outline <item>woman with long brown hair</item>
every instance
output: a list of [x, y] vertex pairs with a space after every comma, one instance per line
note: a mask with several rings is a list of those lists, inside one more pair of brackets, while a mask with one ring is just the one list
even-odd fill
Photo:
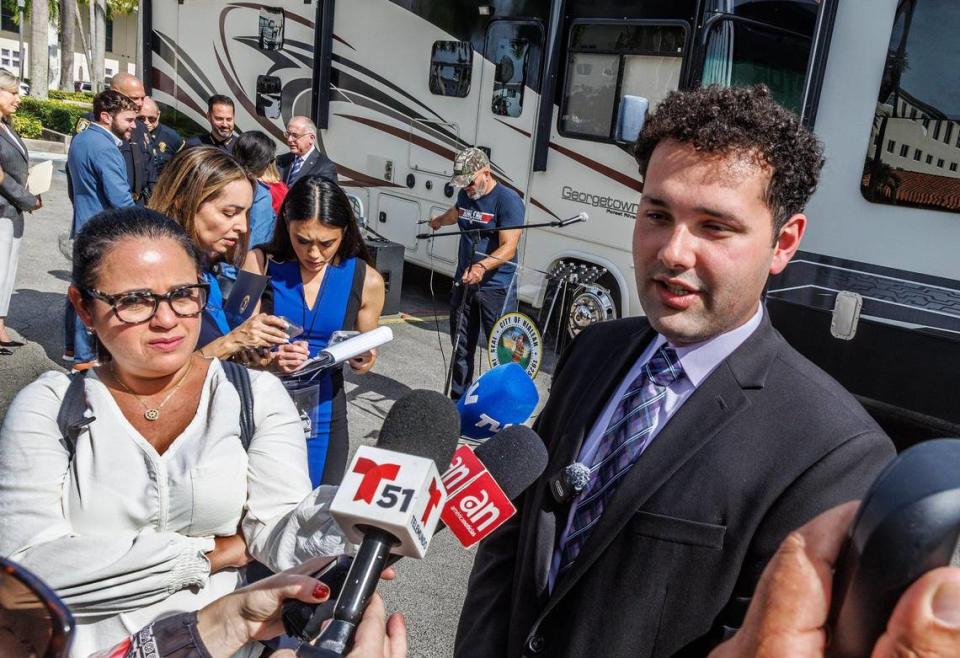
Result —
[[220, 264], [239, 268], [244, 261], [247, 251], [249, 230], [248, 212], [253, 202], [256, 179], [233, 158], [220, 149], [213, 147], [194, 147], [180, 152], [164, 169], [152, 194], [149, 207], [174, 219], [182, 226], [205, 258], [203, 278], [211, 287], [199, 344], [203, 355], [223, 359], [230, 358], [251, 349], [264, 348], [287, 343], [286, 321], [263, 313], [255, 314], [236, 327], [229, 326], [223, 307], [223, 297], [216, 271]]

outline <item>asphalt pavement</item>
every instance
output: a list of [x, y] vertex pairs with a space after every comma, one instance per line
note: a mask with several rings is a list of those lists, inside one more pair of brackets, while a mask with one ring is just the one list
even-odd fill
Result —
[[[45, 370], [62, 368], [64, 295], [70, 278], [70, 262], [58, 249], [58, 239], [70, 229], [72, 210], [66, 192], [62, 154], [56, 158], [53, 188], [43, 196], [44, 208], [27, 216], [15, 291], [7, 325], [29, 343], [11, 356], [0, 357], [0, 419], [16, 392]], [[449, 278], [434, 276], [434, 296], [429, 291], [429, 274], [411, 265], [405, 269], [401, 313], [382, 318], [394, 331], [394, 341], [383, 347], [373, 371], [361, 376], [347, 373], [348, 416], [352, 449], [375, 442], [384, 417], [398, 397], [410, 389], [421, 388], [441, 391], [451, 347], [446, 333]], [[434, 538], [427, 556], [422, 562], [408, 559], [398, 563], [398, 579], [380, 586], [389, 609], [405, 613], [410, 630], [410, 656], [430, 658], [447, 658], [452, 655], [453, 640], [465, 592], [466, 583], [475, 552], [462, 549], [448, 532]], [[542, 370], [536, 380], [543, 401], [554, 359], [548, 350]], [[487, 363], [478, 356], [478, 368], [486, 369]], [[39, 156], [37, 162], [52, 156]]]

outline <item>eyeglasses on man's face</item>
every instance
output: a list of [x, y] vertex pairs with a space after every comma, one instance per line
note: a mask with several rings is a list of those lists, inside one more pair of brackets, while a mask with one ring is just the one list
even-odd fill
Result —
[[159, 115], [154, 116], [146, 115], [141, 115], [137, 118], [149, 124], [157, 123], [159, 120]]
[[117, 318], [125, 324], [139, 324], [151, 320], [158, 310], [161, 302], [167, 302], [174, 314], [180, 317], [195, 317], [203, 311], [207, 303], [209, 292], [209, 283], [198, 283], [174, 288], [162, 295], [145, 290], [135, 290], [111, 295], [95, 289], [89, 289], [85, 291], [88, 296], [102, 301], [110, 305]]

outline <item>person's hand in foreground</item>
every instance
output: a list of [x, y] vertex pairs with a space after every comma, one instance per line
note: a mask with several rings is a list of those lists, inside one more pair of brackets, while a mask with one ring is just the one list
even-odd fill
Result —
[[[853, 502], [830, 509], [788, 536], [764, 571], [750, 605], [742, 628], [730, 640], [719, 645], [708, 658], [821, 658], [825, 656], [828, 639], [827, 620], [830, 607], [833, 572], [849, 527], [859, 503]], [[902, 595], [887, 625], [887, 629], [874, 648], [871, 658], [903, 658], [914, 655], [927, 658], [960, 656], [960, 568], [940, 568], [925, 574]]]

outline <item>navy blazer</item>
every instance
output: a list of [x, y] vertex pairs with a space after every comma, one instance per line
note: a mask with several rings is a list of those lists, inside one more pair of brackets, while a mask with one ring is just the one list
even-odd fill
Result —
[[128, 181], [124, 159], [112, 135], [98, 125], [91, 125], [74, 137], [70, 144], [67, 164], [71, 186], [71, 199], [73, 203], [73, 232], [79, 230], [91, 217], [104, 210], [134, 205]]
[[639, 658], [703, 655], [740, 624], [761, 572], [787, 534], [826, 509], [861, 496], [895, 453], [892, 443], [849, 392], [790, 347], [765, 316], [759, 328], [709, 375], [674, 414], [620, 482], [575, 563], [558, 577], [552, 592], [546, 584], [557, 539], [568, 518], [570, 503], [557, 503], [549, 492], [548, 479], [576, 459], [585, 437], [620, 382], [655, 335], [643, 317], [604, 322], [582, 331], [558, 365], [549, 399], [535, 426], [547, 445], [550, 457], [545, 474], [523, 494], [518, 514], [491, 535], [478, 549], [457, 631], [456, 658], [517, 658], [521, 656]]

